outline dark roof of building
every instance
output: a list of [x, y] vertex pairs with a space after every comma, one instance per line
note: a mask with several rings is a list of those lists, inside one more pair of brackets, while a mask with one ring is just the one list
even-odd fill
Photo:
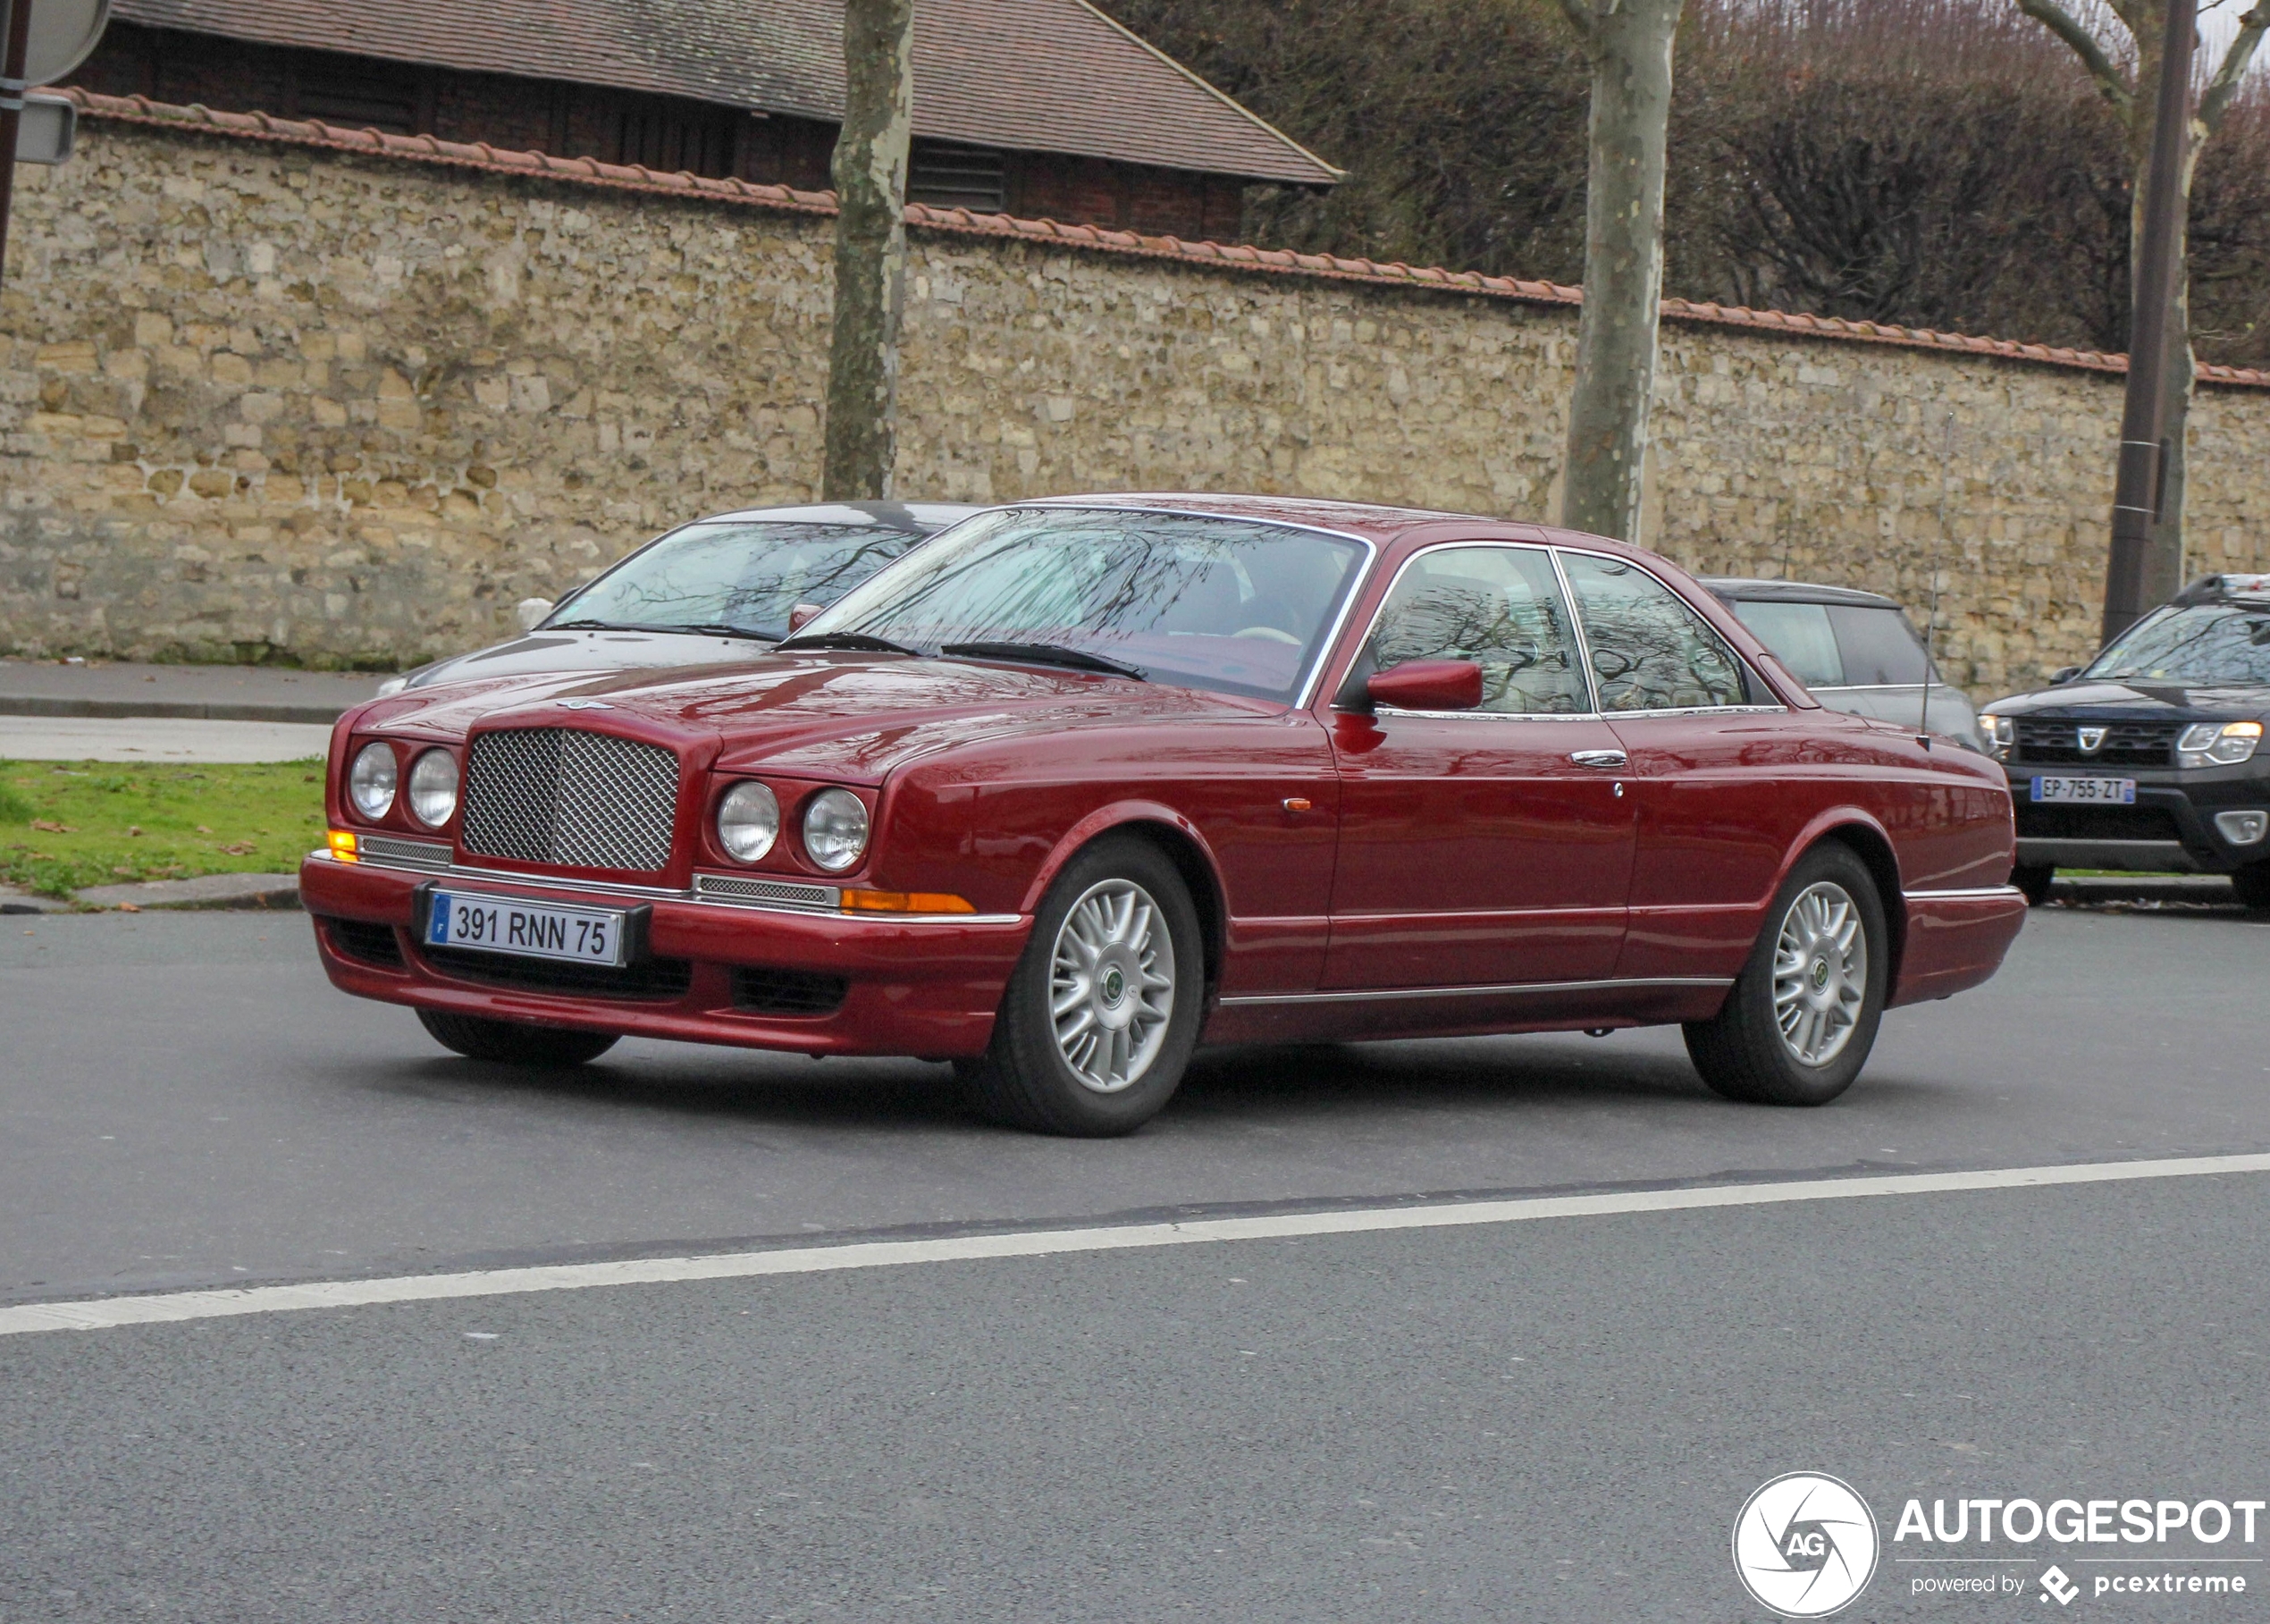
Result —
[[[827, 121], [840, 120], [844, 100], [842, 0], [115, 0], [114, 15], [146, 26], [456, 69], [626, 88]], [[917, 0], [914, 49], [916, 135], [1017, 150], [1041, 151], [1274, 181], [1329, 185], [1342, 173], [1081, 0]]]

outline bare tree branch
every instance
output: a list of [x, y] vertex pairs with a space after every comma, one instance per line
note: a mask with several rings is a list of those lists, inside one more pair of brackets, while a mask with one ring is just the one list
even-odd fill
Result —
[[2096, 38], [2056, 0], [2018, 0], [2019, 9], [2053, 31], [2080, 56], [2103, 96], [2125, 116], [2133, 102], [2133, 94], [2117, 64], [2113, 62]]
[[1560, 0], [1560, 8], [1587, 52], [1595, 48], [1599, 29], [1599, 19], [1589, 0]]
[[2241, 19], [2241, 27], [2202, 97], [2196, 115], [2199, 122], [2210, 136], [2217, 128], [2249, 69], [2265, 33], [2270, 30], [2270, 0], [2262, 0]]

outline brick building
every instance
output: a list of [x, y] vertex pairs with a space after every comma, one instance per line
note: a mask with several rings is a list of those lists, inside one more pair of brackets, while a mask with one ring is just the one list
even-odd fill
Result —
[[[443, 139], [811, 189], [824, 189], [844, 100], [839, 0], [117, 0], [101, 48], [69, 81], [94, 91]], [[921, 0], [916, 12], [912, 200], [1203, 240], [1236, 240], [1246, 185], [1330, 186], [1341, 173], [1080, 0]]]

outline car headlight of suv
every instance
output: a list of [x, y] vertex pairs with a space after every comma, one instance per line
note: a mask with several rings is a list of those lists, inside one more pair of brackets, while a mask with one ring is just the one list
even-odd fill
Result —
[[719, 843], [730, 857], [743, 862], [753, 862], [762, 858], [774, 846], [780, 826], [779, 806], [773, 791], [762, 783], [746, 780], [735, 784], [720, 799], [716, 817], [716, 829]]
[[814, 795], [806, 808], [802, 826], [805, 850], [816, 865], [829, 872], [842, 872], [854, 866], [862, 855], [869, 839], [869, 817], [864, 804], [854, 794], [840, 788], [830, 788]]
[[2014, 718], [1986, 712], [1979, 715], [1980, 728], [1988, 747], [1989, 753], [1998, 760], [2006, 760], [2015, 740], [2015, 727]]
[[2223, 723], [2200, 723], [2187, 728], [2177, 742], [2178, 765], [2184, 768], [2233, 765], [2249, 761], [2255, 753], [2264, 734], [2263, 725], [2256, 720]]
[[408, 802], [413, 816], [428, 829], [439, 829], [449, 821], [457, 808], [459, 790], [459, 770], [454, 756], [445, 748], [425, 750], [414, 762], [408, 781]]
[[349, 796], [356, 810], [370, 821], [381, 820], [392, 807], [397, 792], [398, 769], [392, 746], [383, 742], [374, 741], [364, 746], [353, 760], [349, 778]]

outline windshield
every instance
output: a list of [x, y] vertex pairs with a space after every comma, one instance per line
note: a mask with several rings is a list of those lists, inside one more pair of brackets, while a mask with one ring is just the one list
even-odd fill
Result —
[[638, 629], [719, 629], [775, 639], [786, 636], [790, 612], [797, 604], [829, 605], [926, 538], [894, 527], [767, 521], [725, 521], [689, 524], [636, 552], [566, 602], [545, 624], [556, 627], [588, 622]]
[[796, 643], [872, 638], [929, 655], [951, 646], [984, 658], [1014, 659], [1010, 644], [1037, 645], [1137, 669], [1148, 680], [1291, 702], [1358, 576], [1365, 549], [1352, 541], [1272, 524], [1139, 511], [1026, 508], [981, 515], [855, 592], [800, 634]]
[[2199, 605], [2165, 610], [2140, 622], [2106, 648], [2083, 673], [2085, 677], [2218, 686], [2270, 686], [2270, 604]]

